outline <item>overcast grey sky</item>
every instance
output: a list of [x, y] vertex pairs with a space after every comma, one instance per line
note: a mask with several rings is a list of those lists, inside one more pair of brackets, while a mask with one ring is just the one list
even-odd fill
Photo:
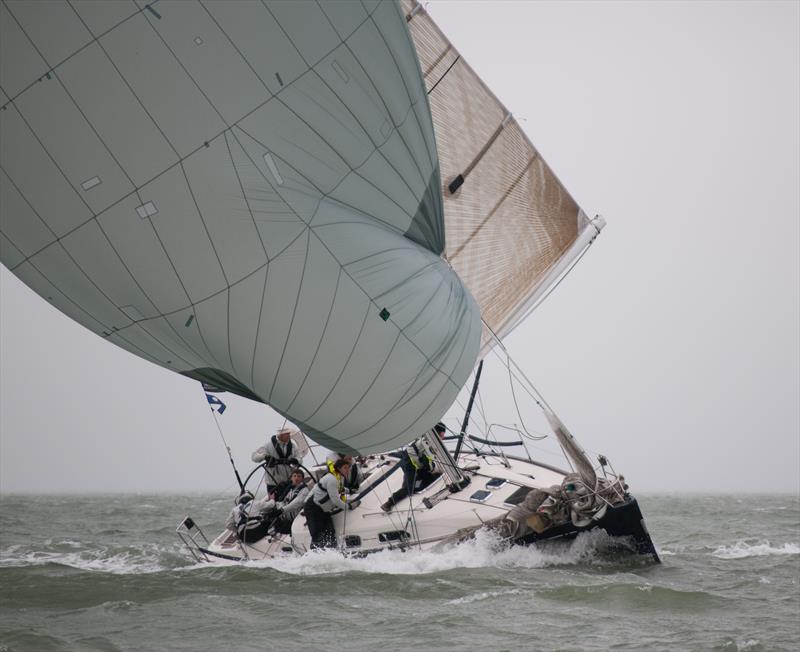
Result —
[[[800, 491], [800, 2], [623, 2], [617, 3], [431, 2], [427, 9], [471, 65], [516, 116], [546, 160], [588, 214], [604, 214], [609, 225], [570, 276], [507, 341], [510, 352], [586, 448], [607, 454], [636, 491]], [[199, 385], [123, 352], [61, 315], [3, 268], [0, 276], [0, 492], [222, 490], [233, 485], [229, 464]], [[249, 469], [249, 455], [283, 420], [264, 406], [230, 396], [222, 427], [242, 468]], [[491, 421], [515, 423], [502, 373], [488, 371], [482, 394]]]

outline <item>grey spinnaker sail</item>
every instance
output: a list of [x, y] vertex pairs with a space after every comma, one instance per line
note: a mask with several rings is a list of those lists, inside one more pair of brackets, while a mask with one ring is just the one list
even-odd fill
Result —
[[441, 255], [446, 248], [439, 163], [426, 89], [403, 13], [395, 2], [254, 2], [163, 0], [149, 4], [128, 2], [2, 2], [0, 12], [0, 260], [22, 280], [61, 311], [114, 344], [166, 368], [269, 404], [322, 444], [339, 451], [373, 452], [409, 442], [443, 415], [465, 381], [477, 357], [481, 331], [479, 307]]

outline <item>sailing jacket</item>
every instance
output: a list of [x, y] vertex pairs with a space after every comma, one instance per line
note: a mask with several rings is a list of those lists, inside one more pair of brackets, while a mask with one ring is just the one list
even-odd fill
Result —
[[[353, 460], [348, 476], [344, 480], [344, 484], [345, 488], [353, 492], [358, 490], [361, 482], [364, 478], [364, 474], [357, 462]], [[333, 465], [341, 457], [337, 454], [332, 454], [327, 457], [326, 462], [329, 472], [334, 473]]]
[[434, 469], [434, 459], [429, 450], [424, 438], [419, 438], [410, 444], [405, 448], [405, 452], [408, 456], [408, 460], [416, 471], [424, 470], [432, 473]]
[[277, 436], [273, 435], [266, 445], [260, 447], [252, 453], [251, 458], [254, 463], [266, 462], [268, 468], [267, 485], [277, 485], [283, 482], [287, 482], [290, 478], [291, 466], [290, 460], [294, 460], [295, 448], [293, 441], [291, 439], [285, 444], [278, 440]]
[[303, 482], [299, 485], [295, 486], [291, 486], [281, 499], [276, 503], [276, 507], [282, 508], [283, 512], [282, 518], [286, 520], [293, 520], [302, 508], [310, 492], [307, 486]]
[[326, 473], [312, 489], [308, 500], [311, 500], [325, 512], [331, 512], [337, 509], [342, 511], [347, 507], [344, 498], [346, 491], [344, 484], [344, 478], [339, 474]]
[[231, 511], [225, 524], [226, 528], [236, 531], [243, 527], [253, 527], [261, 522], [263, 516], [271, 512], [276, 506], [275, 501], [265, 497], [254, 501], [249, 501], [243, 504], [236, 505]]

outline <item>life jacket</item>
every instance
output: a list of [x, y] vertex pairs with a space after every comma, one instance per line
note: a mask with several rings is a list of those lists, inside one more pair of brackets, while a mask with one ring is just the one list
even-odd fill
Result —
[[[342, 501], [345, 501], [346, 497], [344, 485], [344, 477], [334, 469], [330, 473], [337, 479], [337, 489]], [[330, 496], [326, 490], [321, 498], [314, 501], [319, 505], [324, 504], [330, 500]], [[313, 489], [308, 499], [314, 500]], [[333, 463], [329, 463], [331, 467]], [[315, 489], [320, 485], [318, 484]]]
[[[343, 480], [346, 487], [354, 491], [358, 489], [359, 485], [358, 476], [359, 471], [358, 470], [357, 464], [354, 459], [351, 465], [348, 477]], [[331, 474], [335, 474], [334, 461], [329, 459], [326, 463], [328, 469]]]
[[427, 449], [420, 450], [415, 441], [410, 446], [413, 452], [407, 448], [408, 458], [410, 463], [416, 471], [423, 469], [428, 471], [432, 471], [433, 465], [433, 458], [428, 453]]
[[246, 530], [256, 527], [262, 523], [262, 519], [258, 516], [253, 516], [249, 515], [249, 510], [253, 503], [252, 501], [248, 501], [248, 502], [241, 504], [236, 508], [235, 523], [237, 533], [240, 539], [243, 539]]
[[278, 458], [270, 456], [267, 462], [268, 468], [273, 468], [282, 462], [284, 463], [292, 457], [293, 449], [293, 443], [290, 437], [289, 441], [286, 444], [285, 450], [281, 451], [277, 437], [277, 435], [273, 435], [271, 439], [272, 444]]
[[277, 502], [288, 504], [289, 503], [296, 498], [299, 493], [306, 487], [305, 483], [301, 482], [298, 486], [290, 485], [276, 501]]

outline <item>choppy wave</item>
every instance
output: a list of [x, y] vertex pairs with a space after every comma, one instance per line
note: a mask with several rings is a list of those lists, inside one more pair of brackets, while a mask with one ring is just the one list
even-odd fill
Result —
[[[549, 545], [543, 548], [504, 545], [493, 533], [480, 531], [472, 540], [431, 549], [385, 550], [361, 557], [343, 555], [337, 550], [321, 550], [302, 555], [246, 562], [215, 560], [214, 565], [269, 569], [291, 575], [318, 575], [350, 573], [405, 575], [422, 575], [464, 568], [532, 569], [583, 564], [604, 564], [603, 551], [611, 539], [602, 531], [587, 532], [568, 543]], [[208, 563], [193, 563], [181, 548], [150, 543], [137, 547], [82, 547], [79, 542], [65, 540], [41, 550], [31, 550], [28, 546], [17, 545], [0, 551], [0, 568], [58, 565], [85, 571], [118, 574], [146, 574], [167, 571], [191, 571], [210, 568]]]
[[712, 556], [722, 559], [739, 559], [751, 557], [755, 557], [775, 555], [793, 555], [800, 554], [800, 546], [796, 543], [785, 543], [781, 546], [773, 546], [768, 541], [764, 541], [756, 543], [749, 543], [745, 541], [739, 541], [734, 544], [729, 546], [721, 546], [717, 548], [712, 552]]
[[510, 595], [520, 595], [526, 592], [519, 589], [507, 589], [509, 590], [491, 591], [487, 591], [464, 596], [451, 600], [446, 601], [445, 604], [450, 605], [468, 604], [492, 598]]
[[85, 549], [81, 551], [67, 551], [27, 550], [22, 546], [14, 546], [0, 552], [0, 568], [58, 565], [85, 571], [92, 571], [115, 574], [133, 574], [154, 573], [175, 568], [176, 553], [174, 548], [151, 544], [147, 544], [137, 549], [112, 550], [107, 548]]

